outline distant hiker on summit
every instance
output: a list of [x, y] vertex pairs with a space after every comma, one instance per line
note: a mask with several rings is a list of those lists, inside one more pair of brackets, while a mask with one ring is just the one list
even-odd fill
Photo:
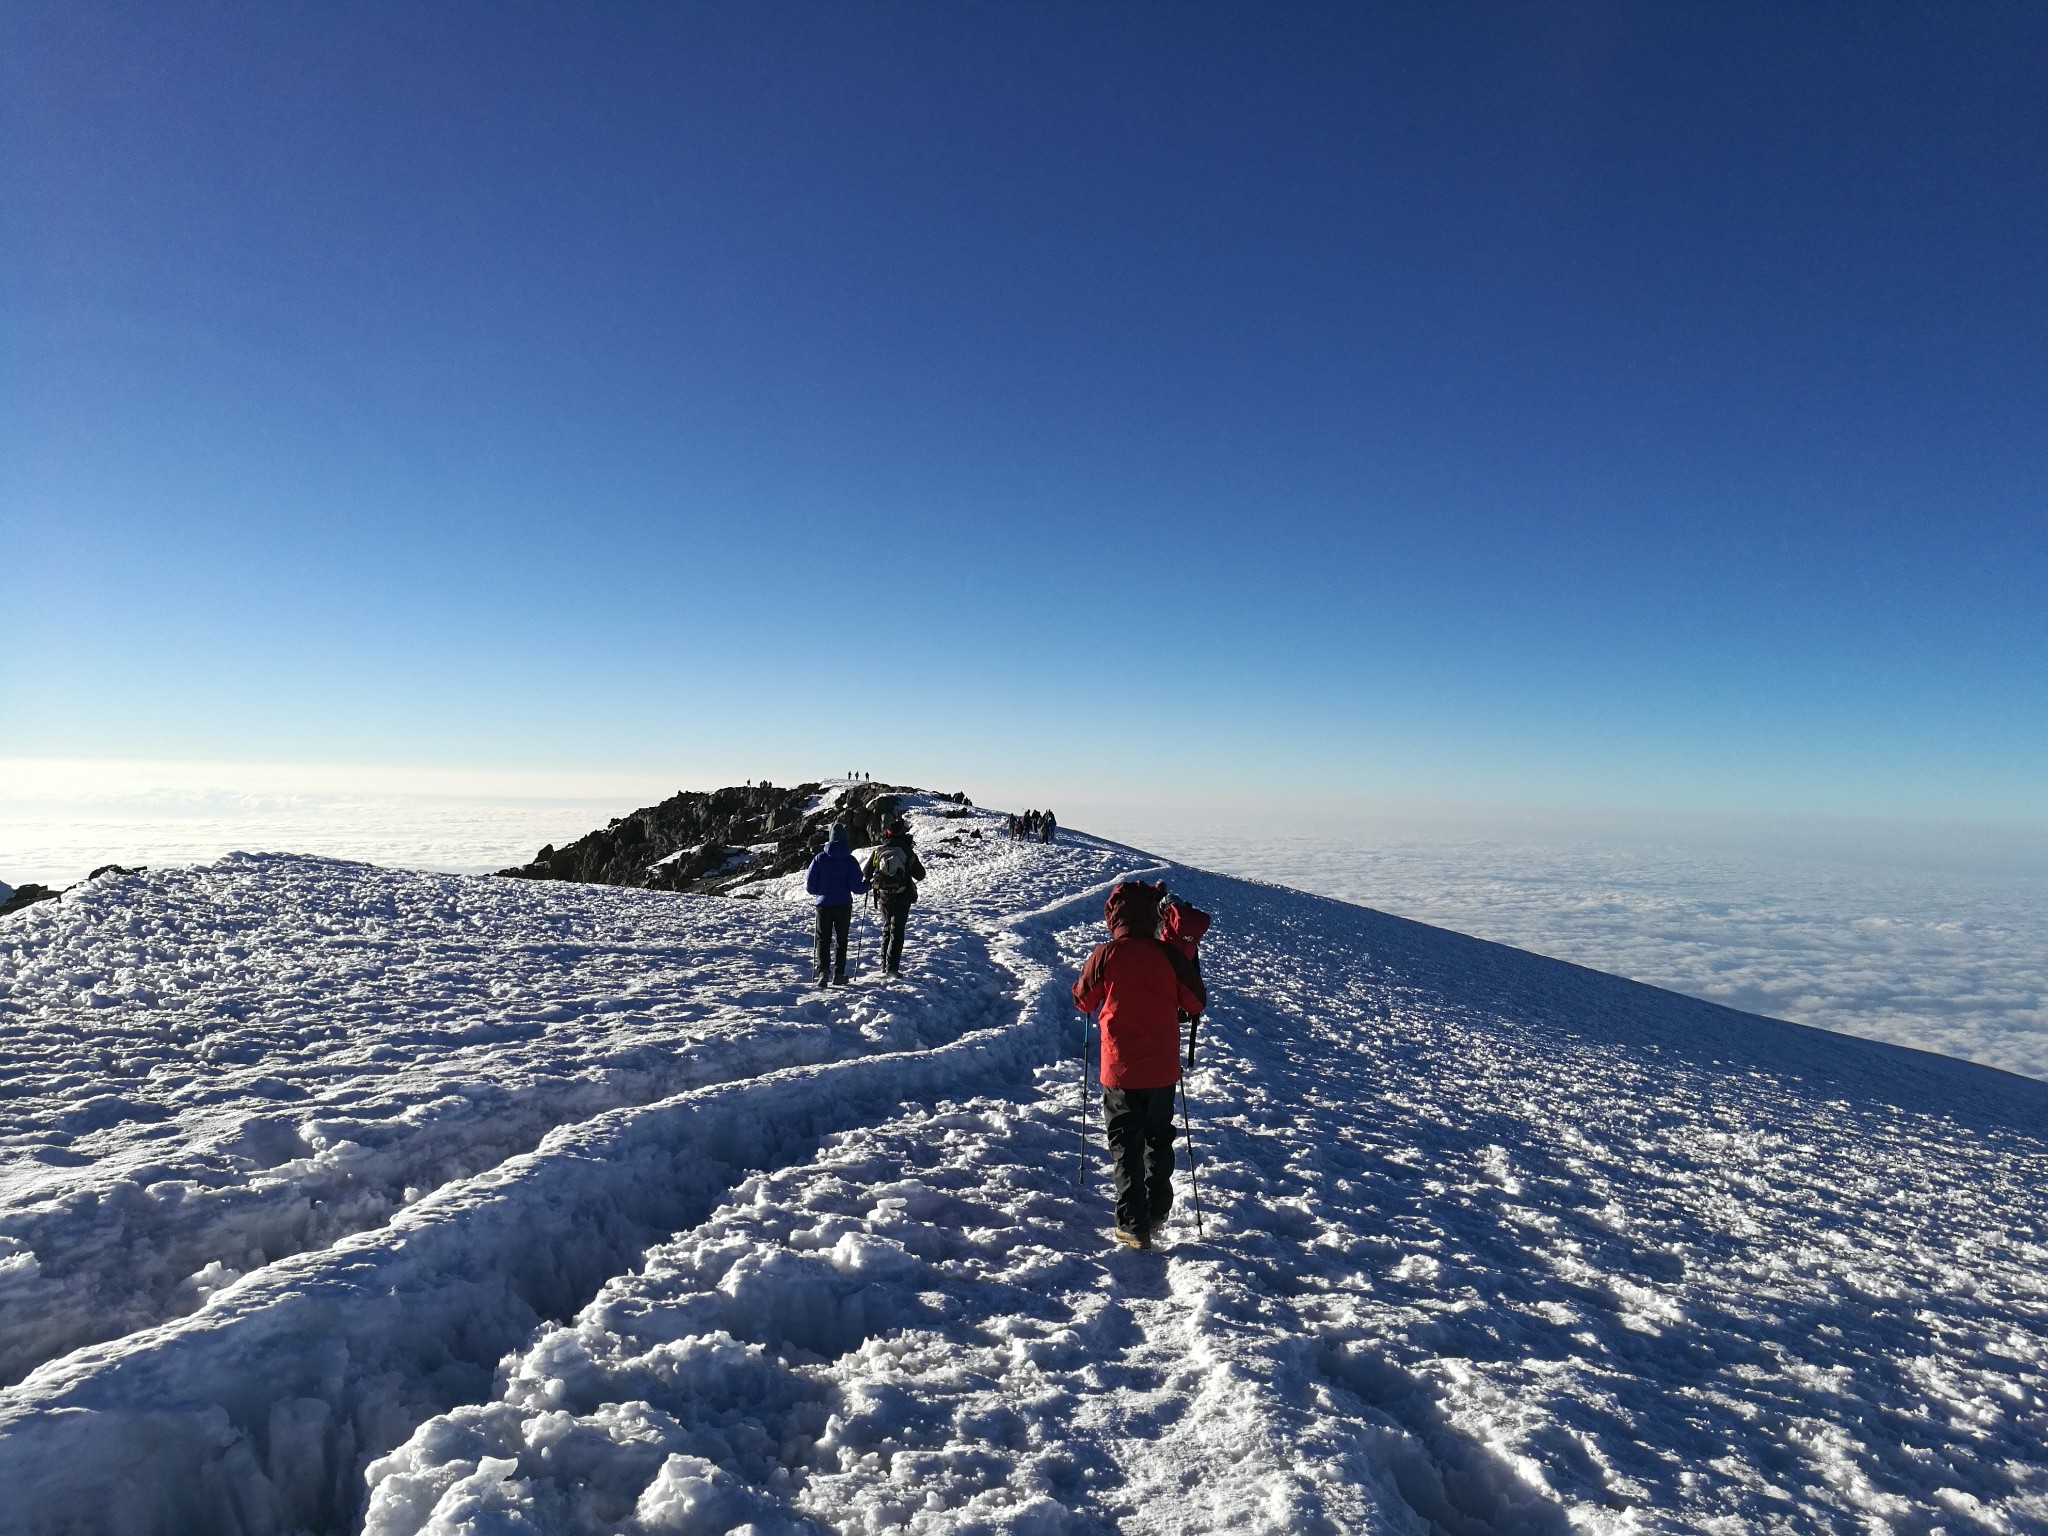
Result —
[[907, 824], [900, 814], [889, 817], [880, 842], [868, 860], [866, 872], [883, 919], [882, 961], [885, 974], [892, 976], [899, 974], [908, 913], [917, 896], [916, 882], [926, 878], [926, 870], [919, 859]]
[[816, 984], [820, 987], [847, 983], [846, 961], [853, 896], [868, 891], [870, 886], [851, 850], [849, 828], [841, 822], [831, 827], [827, 844], [809, 866], [805, 886], [816, 905], [815, 952]]
[[1114, 1164], [1117, 1240], [1136, 1249], [1150, 1248], [1152, 1230], [1161, 1224], [1173, 1205], [1174, 1089], [1180, 1078], [1179, 1019], [1200, 1015], [1208, 1001], [1199, 974], [1181, 949], [1158, 937], [1164, 883], [1120, 882], [1108, 896], [1104, 913], [1112, 938], [1092, 951], [1071, 991], [1078, 1009], [1098, 1016], [1101, 1039], [1100, 1086]]

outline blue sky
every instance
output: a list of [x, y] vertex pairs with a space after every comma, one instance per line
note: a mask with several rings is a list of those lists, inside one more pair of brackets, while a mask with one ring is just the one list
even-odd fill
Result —
[[2047, 823], [2048, 13], [2033, 5], [115, 5], [21, 1], [0, 14], [0, 416], [0, 756], [247, 760], [789, 777], [852, 766], [943, 783], [1242, 798], [1244, 794]]

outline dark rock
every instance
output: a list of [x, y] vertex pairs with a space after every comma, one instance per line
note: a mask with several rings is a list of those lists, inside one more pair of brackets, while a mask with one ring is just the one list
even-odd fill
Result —
[[130, 869], [116, 864], [107, 864], [94, 869], [87, 877], [88, 881], [98, 879], [102, 874], [112, 873], [122, 875], [134, 875], [146, 872], [141, 868]]
[[62, 893], [57, 890], [33, 883], [27, 883], [15, 889], [13, 893], [4, 903], [0, 903], [0, 915], [6, 915], [43, 901], [54, 899]]
[[612, 820], [606, 826], [560, 848], [544, 847], [529, 864], [498, 872], [512, 878], [573, 881], [714, 895], [803, 869], [822, 846], [833, 822], [846, 823], [856, 849], [873, 843], [887, 814], [920, 790], [862, 782], [849, 788], [836, 804], [809, 813], [805, 807], [823, 788], [816, 782], [780, 789], [765, 782], [707, 792], [686, 792]]

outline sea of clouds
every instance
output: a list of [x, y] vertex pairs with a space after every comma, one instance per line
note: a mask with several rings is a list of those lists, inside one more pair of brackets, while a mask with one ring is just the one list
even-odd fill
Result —
[[[1514, 824], [1445, 815], [1333, 826], [1327, 819], [1263, 825], [1230, 824], [1204, 813], [1073, 806], [1073, 823], [1204, 868], [1291, 885], [1776, 1017], [1949, 1054], [2048, 1080], [2048, 835], [1703, 821], [1617, 829], [1612, 822]], [[100, 865], [193, 864], [241, 850], [309, 853], [406, 868], [472, 873], [501, 869], [671, 793], [676, 786], [637, 776], [473, 775], [208, 765], [0, 763], [0, 883], [66, 885]]]
[[63, 887], [105, 864], [152, 866], [206, 863], [232, 852], [294, 852], [422, 870], [480, 874], [525, 861], [543, 844], [572, 840], [628, 810], [663, 799], [679, 786], [647, 777], [510, 773], [498, 774], [241, 764], [166, 764], [0, 759], [0, 882]]
[[1146, 845], [1185, 862], [1317, 892], [1767, 1015], [1956, 1056], [2048, 1079], [2048, 854], [2037, 837], [1869, 840], [1831, 831], [1809, 836], [1694, 827], [1676, 835], [1613, 838], [1585, 831], [1478, 835], [1451, 827], [1386, 831], [1374, 836], [1156, 828]]

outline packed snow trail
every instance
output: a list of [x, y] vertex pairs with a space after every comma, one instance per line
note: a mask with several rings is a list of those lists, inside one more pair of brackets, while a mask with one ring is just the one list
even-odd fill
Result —
[[1204, 961], [1216, 999], [1193, 1089], [1209, 1237], [1197, 1241], [1182, 1209], [1162, 1252], [1110, 1250], [1106, 1164], [1091, 1100], [1089, 1188], [1075, 1189], [1076, 1025], [1062, 994], [1099, 929], [1102, 882], [1145, 865], [1126, 849], [965, 841], [974, 823], [917, 818], [934, 877], [915, 923], [974, 936], [1005, 1005], [998, 1021], [927, 1049], [795, 1068], [596, 1117], [357, 1236], [252, 1273], [186, 1318], [52, 1362], [0, 1400], [0, 1529], [496, 1531], [800, 1531], [1915, 1532], [2048, 1529], [2048, 1254], [2040, 1180], [2048, 1084], [1752, 1017], [1334, 902], [1173, 868], [1173, 884], [1219, 915]]
[[[1015, 913], [984, 936], [947, 916], [948, 896], [969, 884], [950, 862], [1025, 871], [1020, 891], [1087, 889], [1130, 860], [1111, 845], [1076, 839], [1049, 858], [970, 842], [968, 832], [934, 816], [925, 853], [934, 870], [906, 966], [910, 986], [861, 986], [824, 995], [834, 1005], [951, 1017], [953, 1027], [923, 1032], [952, 1045], [841, 1064], [871, 1071], [792, 1067], [564, 1128], [482, 1176], [452, 1182], [372, 1231], [275, 1263], [215, 1292], [193, 1315], [49, 1362], [0, 1399], [0, 1475], [27, 1493], [14, 1512], [36, 1529], [69, 1529], [88, 1512], [107, 1529], [175, 1530], [222, 1522], [250, 1529], [334, 1528], [359, 1502], [359, 1466], [427, 1413], [487, 1390], [491, 1365], [544, 1317], [566, 1315], [663, 1233], [703, 1216], [710, 1198], [746, 1172], [807, 1155], [824, 1131], [884, 1115], [904, 1098], [994, 1086], [1055, 1051], [1064, 1000], [1043, 970], [998, 969], [985, 960], [989, 939], [1014, 948]], [[791, 964], [792, 930], [808, 966], [808, 924], [772, 923], [741, 958], [750, 973], [738, 981], [760, 1006], [759, 979]], [[708, 905], [755, 922], [764, 903], [606, 892], [655, 904], [685, 921]], [[116, 1467], [128, 1497], [104, 1498], [99, 1490]], [[984, 958], [962, 974], [952, 964], [962, 945]], [[882, 1044], [917, 1044], [916, 1030], [891, 1032]], [[72, 1200], [88, 1223], [96, 1202]], [[792, 880], [775, 894], [801, 901]]]
[[[1073, 1069], [1042, 1069], [1033, 1095], [932, 1106], [832, 1139], [820, 1160], [752, 1181], [506, 1365], [496, 1398], [431, 1421], [372, 1469], [368, 1529], [382, 1536], [467, 1530], [1106, 1531], [1420, 1532], [2021, 1530], [2048, 1527], [2048, 1302], [2040, 1193], [2042, 1085], [1931, 1057], [1817, 1035], [1297, 894], [1173, 870], [1174, 886], [1222, 915], [1209, 951], [1212, 1062], [1194, 1081], [1210, 1240], [1195, 1241], [1183, 1210], [1168, 1250], [1139, 1256], [1106, 1249], [1107, 1179], [1096, 1135], [1087, 1196], [1073, 1191]], [[1087, 922], [1057, 936], [1069, 975], [1100, 930]]]

